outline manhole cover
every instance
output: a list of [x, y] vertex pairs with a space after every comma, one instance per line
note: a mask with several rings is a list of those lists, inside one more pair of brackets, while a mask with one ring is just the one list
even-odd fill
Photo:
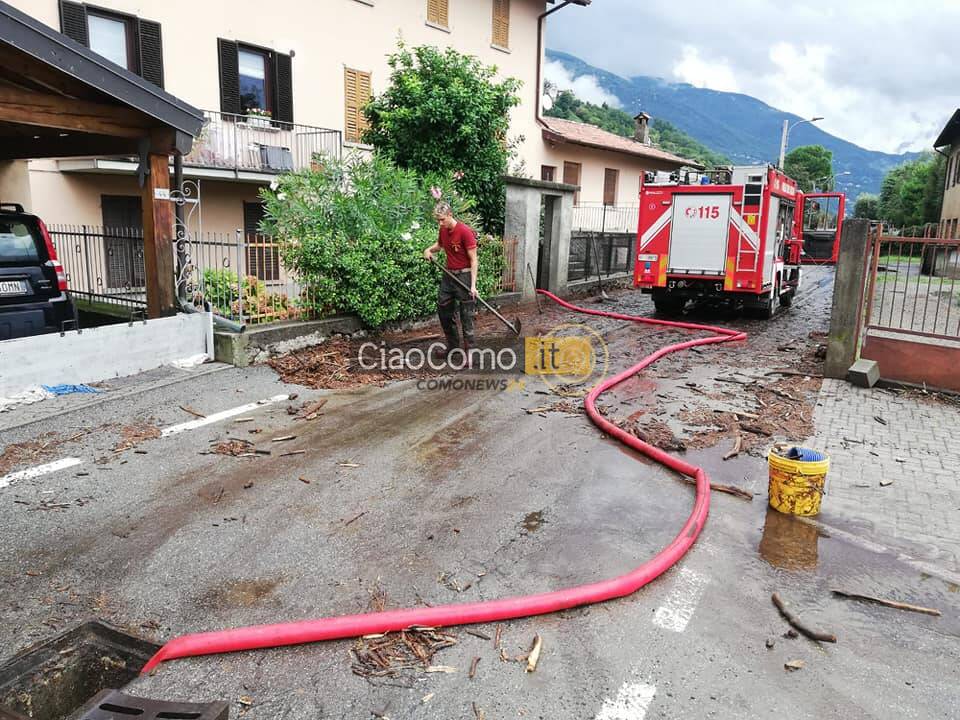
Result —
[[100, 691], [109, 688], [121, 688], [133, 679], [159, 646], [95, 621], [89, 622], [23, 651], [0, 666], [0, 719], [4, 708], [33, 719], [64, 720]]

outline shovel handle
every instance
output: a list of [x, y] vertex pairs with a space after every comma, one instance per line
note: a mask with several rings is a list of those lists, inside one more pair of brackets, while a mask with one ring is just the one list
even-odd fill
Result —
[[[519, 337], [520, 333], [519, 328], [515, 326], [507, 320], [494, 308], [478, 294], [473, 297], [478, 301], [493, 314]], [[469, 292], [472, 290], [455, 275], [431, 257], [428, 260], [454, 281], [461, 287]]]

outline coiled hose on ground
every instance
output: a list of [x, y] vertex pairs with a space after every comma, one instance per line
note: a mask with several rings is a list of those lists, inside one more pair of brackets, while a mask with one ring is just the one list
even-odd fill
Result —
[[705, 523], [709, 509], [710, 487], [705, 471], [644, 442], [620, 429], [597, 411], [596, 400], [602, 394], [668, 354], [696, 346], [746, 339], [746, 334], [739, 331], [690, 323], [666, 321], [579, 307], [571, 304], [544, 290], [537, 291], [567, 309], [586, 314], [634, 322], [716, 333], [712, 336], [693, 339], [661, 348], [631, 367], [597, 385], [585, 398], [585, 409], [592, 422], [605, 433], [656, 461], [695, 480], [696, 494], [691, 513], [675, 538], [656, 555], [626, 574], [602, 581], [544, 593], [481, 602], [396, 610], [285, 623], [262, 625], [184, 635], [168, 642], [150, 659], [141, 672], [150, 672], [163, 661], [186, 657], [283, 646], [403, 630], [416, 626], [439, 627], [499, 621], [549, 613], [626, 596], [641, 588], [673, 566], [693, 544]]

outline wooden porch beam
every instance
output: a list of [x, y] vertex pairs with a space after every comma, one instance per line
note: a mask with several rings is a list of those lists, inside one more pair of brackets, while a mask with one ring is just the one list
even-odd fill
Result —
[[174, 251], [174, 205], [169, 199], [170, 180], [169, 169], [169, 157], [165, 154], [150, 153], [149, 158], [149, 170], [142, 193], [144, 256], [144, 262], [148, 317], [152, 319], [171, 315], [176, 313], [173, 263]]
[[0, 85], [0, 121], [26, 125], [37, 126], [132, 138], [145, 136], [152, 124], [149, 118], [134, 110], [116, 106], [33, 91], [7, 85]]

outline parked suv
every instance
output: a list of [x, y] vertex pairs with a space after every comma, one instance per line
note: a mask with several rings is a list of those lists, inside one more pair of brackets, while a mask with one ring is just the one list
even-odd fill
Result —
[[44, 223], [34, 215], [25, 213], [21, 204], [0, 203], [0, 340], [58, 331], [75, 325], [75, 313], [73, 304], [67, 292], [66, 276]]

